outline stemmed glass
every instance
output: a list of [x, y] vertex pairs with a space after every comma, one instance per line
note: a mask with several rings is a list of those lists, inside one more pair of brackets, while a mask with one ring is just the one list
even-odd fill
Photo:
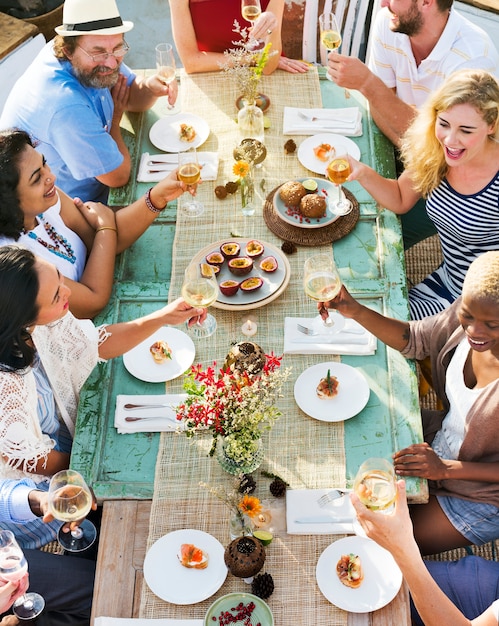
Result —
[[[256, 19], [260, 16], [262, 11], [261, 8], [260, 0], [241, 0], [241, 13], [243, 18], [252, 24], [256, 21]], [[249, 51], [256, 51], [264, 47], [264, 41], [259, 40], [250, 38], [246, 46]]]
[[[0, 580], [17, 582], [26, 574], [28, 567], [26, 559], [12, 532], [7, 530], [0, 530]], [[45, 604], [43, 597], [37, 593], [33, 592], [28, 592], [19, 597], [13, 604], [12, 609], [15, 615], [21, 620], [33, 620], [43, 611]]]
[[355, 477], [353, 489], [363, 504], [368, 508], [374, 511], [381, 511], [387, 513], [393, 507], [397, 494], [396, 479], [393, 464], [386, 459], [382, 458], [369, 458], [361, 464]]
[[[177, 176], [179, 180], [186, 183], [189, 187], [194, 185], [199, 181], [201, 174], [201, 170], [198, 161], [197, 152], [195, 146], [178, 153], [178, 161], [179, 167]], [[199, 201], [190, 196], [182, 200], [179, 198], [180, 211], [185, 215], [191, 217], [196, 217], [200, 215], [204, 212], [204, 205]]]
[[353, 208], [351, 201], [346, 198], [342, 189], [342, 185], [351, 173], [351, 169], [347, 153], [335, 155], [326, 167], [326, 174], [330, 181], [338, 186], [339, 198], [333, 203], [334, 213], [341, 216], [345, 215], [351, 212]]
[[[219, 291], [217, 282], [213, 267], [206, 263], [191, 262], [185, 271], [184, 281], [181, 290], [181, 295], [187, 303], [194, 307], [207, 307], [214, 303], [217, 299]], [[210, 336], [214, 333], [217, 327], [216, 318], [209, 313], [204, 322], [200, 323], [188, 328], [189, 332], [197, 338], [202, 338]]]
[[93, 499], [91, 491], [81, 474], [74, 470], [68, 469], [55, 473], [50, 482], [48, 503], [50, 512], [54, 518], [65, 523], [83, 520], [78, 527], [68, 533], [62, 532], [62, 526], [58, 533], [58, 540], [61, 546], [68, 552], [80, 552], [86, 550], [96, 541], [97, 531], [93, 523], [85, 519], [91, 509]]
[[[305, 293], [311, 298], [316, 301], [325, 302], [332, 300], [338, 295], [342, 285], [337, 268], [332, 255], [321, 253], [308, 258], [305, 262], [303, 283]], [[328, 318], [324, 321], [320, 315], [315, 318], [313, 322], [313, 329], [321, 333], [325, 331], [336, 332], [335, 325], [335, 321], [328, 310]]]
[[[162, 81], [167, 85], [174, 81], [176, 76], [176, 67], [172, 44], [166, 43], [160, 43], [155, 47], [156, 57], [156, 64], [157, 72]], [[168, 108], [171, 112], [175, 108], [174, 105], [168, 104]]]

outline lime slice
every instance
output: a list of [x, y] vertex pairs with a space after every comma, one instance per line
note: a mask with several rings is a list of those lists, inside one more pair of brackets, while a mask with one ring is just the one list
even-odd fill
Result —
[[268, 545], [272, 542], [273, 538], [273, 536], [271, 532], [263, 530], [256, 530], [253, 532], [253, 536], [261, 542], [263, 546], [267, 546]]
[[316, 181], [312, 179], [306, 179], [308, 180], [304, 180], [302, 184], [308, 193], [314, 193], [317, 191], [318, 185]]
[[264, 115], [263, 119], [264, 123], [264, 129], [266, 130], [270, 128], [271, 124], [270, 119], [269, 117]]

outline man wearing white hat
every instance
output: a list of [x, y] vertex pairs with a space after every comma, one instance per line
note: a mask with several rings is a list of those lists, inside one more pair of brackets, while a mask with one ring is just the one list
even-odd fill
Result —
[[17, 127], [28, 131], [38, 143], [38, 148], [57, 177], [57, 184], [70, 196], [90, 200], [106, 202], [109, 188], [121, 186], [128, 181], [131, 170], [131, 159], [120, 131], [120, 119], [124, 111], [144, 111], [151, 107], [159, 96], [167, 96], [170, 104], [175, 102], [177, 95], [176, 81], [167, 85], [156, 75], [144, 79], [136, 76], [122, 61], [129, 48], [123, 35], [133, 28], [133, 23], [121, 19], [115, 0], [66, 0], [63, 11], [63, 24], [55, 29], [58, 36], [45, 46], [11, 91], [0, 119], [0, 129]]

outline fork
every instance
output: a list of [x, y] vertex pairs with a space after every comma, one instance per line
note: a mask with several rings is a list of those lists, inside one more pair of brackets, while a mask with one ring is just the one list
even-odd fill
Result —
[[320, 507], [325, 507], [331, 502], [346, 495], [347, 492], [337, 489], [333, 489], [320, 497], [317, 501]]
[[298, 110], [298, 115], [304, 119], [311, 122], [319, 121], [319, 118], [311, 115], [309, 115], [300, 110]]
[[[298, 331], [306, 335], [311, 336], [316, 336], [322, 334], [316, 330], [302, 325], [297, 322], [297, 327]], [[345, 334], [363, 334], [364, 330], [356, 329], [352, 328], [352, 329], [341, 331]]]

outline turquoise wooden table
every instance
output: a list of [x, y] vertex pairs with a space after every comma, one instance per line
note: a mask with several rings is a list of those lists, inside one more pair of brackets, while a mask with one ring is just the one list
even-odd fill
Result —
[[[142, 433], [119, 435], [113, 425], [116, 394], [121, 393], [131, 394], [164, 393], [164, 386], [139, 381], [127, 372], [120, 358], [98, 366], [83, 389], [70, 465], [83, 473], [92, 485], [99, 500], [120, 499], [148, 499], [152, 497], [155, 466], [159, 439], [159, 434]], [[368, 357], [343, 356], [340, 361], [355, 366], [360, 364], [378, 392], [361, 413], [345, 423], [345, 441], [347, 482], [351, 481], [360, 463], [369, 456], [388, 456], [394, 451], [422, 439], [416, 377], [413, 364], [379, 342], [376, 354]], [[408, 319], [403, 249], [398, 218], [388, 211], [379, 211], [371, 197], [355, 182], [348, 186], [360, 203], [360, 218], [352, 233], [334, 244], [334, 254], [340, 266], [340, 274], [350, 291], [369, 305], [391, 316]], [[175, 206], [171, 205], [136, 243], [118, 258], [112, 299], [95, 323], [101, 323], [133, 318], [159, 308], [167, 301], [171, 271], [172, 246], [175, 232]], [[372, 123], [363, 99], [353, 91], [347, 101], [343, 92], [328, 80], [320, 80], [320, 89], [324, 106], [359, 106], [363, 116], [363, 135], [354, 139], [361, 151], [361, 160], [370, 164], [385, 176], [394, 175], [394, 158], [392, 146]], [[123, 123], [136, 169], [142, 152], [157, 153], [148, 136], [150, 126], [163, 114], [163, 102], [147, 113], [130, 115]], [[150, 185], [137, 183], [135, 170], [128, 185], [113, 192], [110, 203], [119, 206], [127, 204], [144, 193]], [[426, 482], [410, 478], [408, 482], [409, 498], [415, 502], [424, 502], [427, 498]], [[269, 132], [280, 133], [282, 125], [275, 122]]]

